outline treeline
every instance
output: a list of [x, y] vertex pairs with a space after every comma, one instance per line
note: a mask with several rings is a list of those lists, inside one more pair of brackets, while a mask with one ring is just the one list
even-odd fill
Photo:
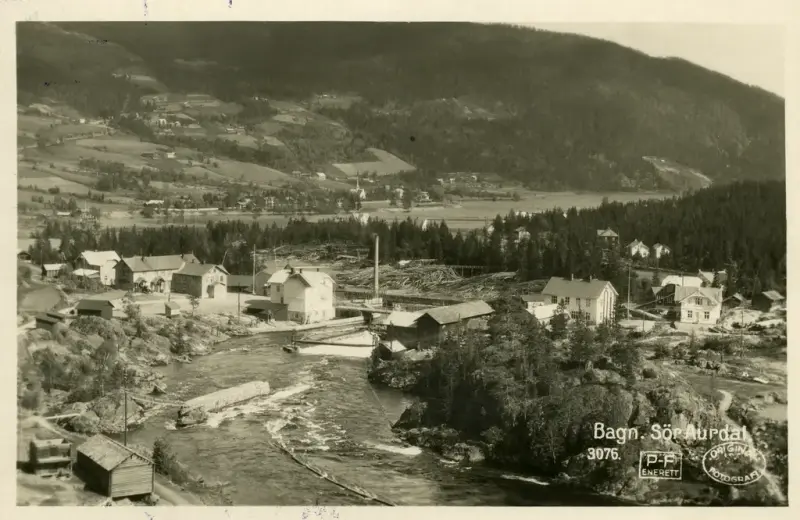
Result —
[[[433, 258], [449, 265], [481, 265], [491, 272], [518, 271], [522, 279], [537, 279], [554, 276], [596, 277], [612, 281], [619, 287], [627, 287], [627, 275], [618, 249], [609, 250], [597, 239], [597, 230], [610, 227], [620, 235], [621, 246], [637, 238], [649, 245], [659, 242], [672, 248], [672, 254], [662, 259], [659, 265], [690, 271], [728, 269], [728, 290], [746, 293], [769, 289], [786, 289], [786, 233], [785, 186], [779, 182], [758, 183], [746, 182], [702, 190], [686, 197], [628, 203], [605, 203], [598, 208], [566, 211], [555, 209], [528, 217], [512, 216], [494, 218], [492, 234], [482, 230], [452, 232], [445, 223], [423, 227], [421, 222], [410, 219], [391, 222], [371, 220], [365, 225], [353, 219], [345, 221], [331, 219], [313, 223], [302, 219], [293, 219], [284, 227], [242, 221], [210, 222], [204, 227], [177, 226], [92, 230], [76, 227], [67, 222], [49, 221], [41, 234], [41, 238], [61, 238], [65, 257], [70, 260], [86, 249], [112, 249], [123, 255], [158, 255], [192, 252], [206, 262], [220, 262], [225, 255], [228, 270], [247, 273], [252, 271], [251, 249], [271, 249], [281, 245], [331, 244], [343, 242], [360, 244], [371, 249], [375, 232], [380, 236], [380, 262], [392, 262], [400, 259]], [[531, 236], [517, 242], [520, 230], [526, 230]]]
[[[344, 122], [369, 145], [385, 149], [422, 168], [440, 172], [461, 170], [495, 172], [540, 188], [617, 189], [621, 187], [651, 188], [662, 182], [641, 156], [663, 157], [700, 170], [717, 182], [740, 179], [776, 179], [785, 177], [784, 103], [781, 98], [681, 60], [654, 58], [603, 40], [500, 25], [441, 23], [411, 24], [377, 23], [176, 24], [94, 23], [62, 26], [118, 43], [142, 58], [160, 80], [176, 91], [205, 91], [232, 102], [256, 95], [276, 99], [306, 100], [315, 93], [355, 93], [364, 100], [347, 109], [324, 112]], [[176, 66], [174, 56], [218, 63], [192, 69]]]

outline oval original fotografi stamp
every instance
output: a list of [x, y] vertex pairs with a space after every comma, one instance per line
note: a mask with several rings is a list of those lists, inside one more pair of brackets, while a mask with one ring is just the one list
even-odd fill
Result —
[[759, 480], [764, 474], [766, 470], [766, 458], [760, 451], [745, 442], [733, 441], [716, 445], [705, 453], [702, 460], [702, 468], [708, 476], [718, 483], [735, 486], [742, 486], [751, 484]]

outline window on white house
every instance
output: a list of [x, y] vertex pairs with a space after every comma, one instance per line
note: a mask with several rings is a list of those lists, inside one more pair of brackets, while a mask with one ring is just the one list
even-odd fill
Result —
[[570, 303], [570, 297], [565, 297], [564, 299], [565, 305], [569, 305]]
[[581, 304], [581, 300], [580, 298], [576, 298], [576, 304], [579, 308]]
[[557, 304], [558, 302], [557, 296], [552, 296], [551, 299], [551, 303], [553, 304]]
[[705, 311], [704, 314], [704, 319], [706, 320], [710, 320], [710, 313], [709, 311]]
[[693, 317], [693, 313], [690, 309], [688, 312], [687, 310], [687, 318], [691, 319]]

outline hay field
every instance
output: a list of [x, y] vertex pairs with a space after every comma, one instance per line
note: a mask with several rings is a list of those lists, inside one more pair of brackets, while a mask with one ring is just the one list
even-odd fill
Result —
[[61, 194], [86, 194], [91, 190], [87, 186], [54, 176], [48, 176], [46, 177], [36, 177], [20, 178], [17, 184], [24, 186], [34, 186], [37, 188], [47, 190], [51, 188], [58, 188]]
[[209, 136], [210, 139], [215, 139], [217, 138], [228, 141], [232, 141], [236, 143], [242, 147], [246, 147], [256, 149], [258, 148], [258, 142], [256, 138], [250, 135], [228, 134], [221, 134], [214, 136]]
[[50, 117], [22, 114], [18, 114], [17, 129], [19, 132], [34, 133], [44, 129], [50, 129], [50, 125], [55, 123], [55, 119]]
[[125, 136], [111, 136], [107, 137], [80, 139], [75, 141], [74, 145], [84, 148], [93, 149], [96, 147], [104, 148], [113, 153], [140, 155], [142, 153], [150, 153], [157, 152], [165, 147], [153, 143], [140, 141], [139, 139]]
[[248, 163], [227, 159], [218, 158], [214, 160], [218, 166], [206, 165], [205, 168], [213, 172], [232, 180], [242, 180], [245, 182], [265, 183], [270, 182], [285, 182], [298, 183], [297, 179], [289, 175], [274, 169], [252, 163]]
[[130, 168], [140, 169], [152, 165], [148, 161], [137, 154], [108, 152], [80, 146], [76, 146], [71, 143], [65, 143], [65, 145], [49, 147], [45, 150], [35, 150], [31, 157], [41, 161], [56, 162], [66, 162], [71, 165], [76, 165], [82, 158], [93, 159], [103, 161], [121, 162]]

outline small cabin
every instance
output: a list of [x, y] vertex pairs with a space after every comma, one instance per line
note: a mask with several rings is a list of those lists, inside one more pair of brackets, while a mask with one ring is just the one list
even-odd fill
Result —
[[72, 469], [71, 443], [62, 438], [57, 438], [53, 439], [32, 439], [29, 446], [29, 467], [32, 472], [39, 476], [50, 476], [70, 473]]
[[165, 307], [165, 316], [169, 318], [176, 317], [181, 315], [181, 310], [179, 305], [176, 302], [168, 301], [164, 303]]
[[55, 312], [39, 313], [35, 318], [35, 325], [37, 329], [42, 329], [50, 331], [52, 333], [59, 329], [59, 324], [65, 324], [66, 316], [60, 313]]
[[154, 486], [154, 465], [152, 460], [113, 440], [102, 435], [95, 435], [77, 448], [76, 473], [93, 491], [113, 499], [129, 497], [141, 497], [152, 493]]
[[76, 312], [78, 316], [96, 316], [105, 319], [110, 320], [113, 316], [114, 305], [109, 300], [92, 299], [88, 299], [81, 300], [76, 307]]

